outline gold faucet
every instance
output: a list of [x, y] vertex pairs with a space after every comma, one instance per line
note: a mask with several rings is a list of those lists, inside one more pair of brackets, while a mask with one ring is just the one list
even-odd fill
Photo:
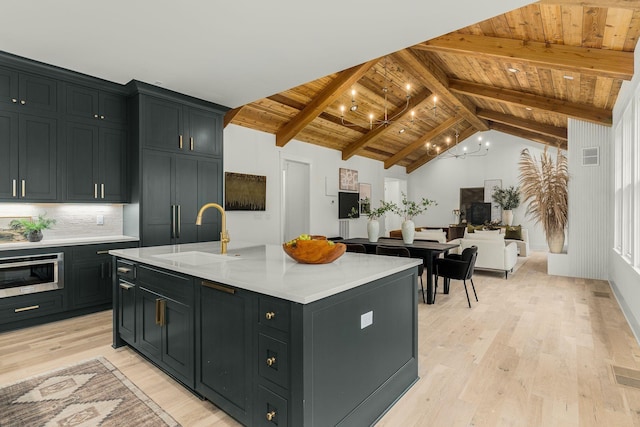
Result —
[[221, 241], [221, 254], [227, 254], [227, 244], [230, 240], [228, 232], [226, 228], [226, 214], [222, 206], [216, 203], [207, 203], [201, 207], [197, 215], [196, 221], [196, 225], [199, 226], [202, 224], [202, 218], [203, 212], [209, 208], [215, 208], [220, 211], [221, 215], [221, 231], [220, 235]]

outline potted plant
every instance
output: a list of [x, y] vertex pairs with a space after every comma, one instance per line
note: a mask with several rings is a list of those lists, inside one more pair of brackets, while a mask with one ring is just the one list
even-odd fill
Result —
[[508, 226], [512, 225], [513, 219], [513, 209], [519, 207], [520, 203], [520, 192], [518, 188], [514, 186], [509, 187], [504, 189], [496, 186], [492, 195], [493, 201], [497, 203], [502, 209], [503, 223]]
[[381, 201], [380, 207], [371, 210], [371, 204], [369, 198], [361, 199], [361, 204], [363, 207], [363, 214], [368, 217], [367, 230], [368, 238], [370, 242], [377, 242], [379, 237], [379, 230], [380, 228], [378, 219], [382, 216], [388, 211], [392, 210], [393, 204], [387, 202]]
[[554, 163], [546, 147], [538, 162], [529, 152], [527, 148], [522, 151], [519, 163], [520, 171], [520, 187], [524, 202], [529, 202], [526, 214], [532, 216], [536, 222], [541, 224], [545, 233], [549, 247], [550, 253], [561, 253], [564, 246], [565, 230], [568, 220], [568, 183], [569, 179], [567, 158], [559, 149]]
[[46, 214], [39, 214], [37, 220], [23, 219], [17, 219], [10, 222], [10, 227], [23, 233], [30, 242], [36, 242], [41, 241], [43, 237], [42, 230], [51, 228], [56, 223], [56, 219], [45, 218]]
[[415, 225], [413, 221], [414, 217], [427, 211], [428, 207], [432, 205], [437, 205], [437, 202], [423, 197], [419, 202], [408, 200], [406, 194], [402, 192], [402, 197], [401, 206], [399, 206], [394, 203], [389, 204], [389, 210], [403, 217], [404, 219], [401, 228], [404, 242], [408, 244], [413, 243], [415, 232]]

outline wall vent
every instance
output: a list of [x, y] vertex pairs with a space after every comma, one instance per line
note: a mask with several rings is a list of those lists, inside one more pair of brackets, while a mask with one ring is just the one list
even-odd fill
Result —
[[582, 166], [599, 166], [599, 147], [591, 147], [587, 148], [582, 148]]

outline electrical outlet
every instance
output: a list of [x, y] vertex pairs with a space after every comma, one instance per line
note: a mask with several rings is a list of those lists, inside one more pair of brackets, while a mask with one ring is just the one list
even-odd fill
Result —
[[104, 225], [104, 215], [97, 215], [96, 220], [96, 224], [99, 225]]

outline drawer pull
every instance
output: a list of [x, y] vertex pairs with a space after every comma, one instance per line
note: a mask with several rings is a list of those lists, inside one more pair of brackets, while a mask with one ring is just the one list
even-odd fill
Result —
[[276, 416], [276, 412], [272, 410], [266, 414], [266, 418], [268, 421], [272, 421], [274, 420]]
[[120, 288], [125, 289], [123, 290], [128, 290], [135, 287], [135, 286], [126, 282], [121, 281], [119, 284]]
[[203, 286], [216, 290], [224, 292], [230, 294], [235, 294], [236, 290], [233, 288], [228, 287], [211, 282], [207, 281], [202, 281], [202, 286]]
[[166, 309], [166, 300], [158, 298], [157, 300], [156, 298], [155, 311], [155, 323], [161, 327], [165, 325], [166, 323], [165, 313]]
[[96, 251], [96, 254], [99, 255], [104, 255], [109, 253], [109, 251], [107, 250], [103, 250], [99, 251]]
[[266, 362], [268, 366], [273, 366], [276, 362], [276, 357], [273, 357], [273, 356], [266, 359]]
[[268, 320], [271, 320], [275, 318], [275, 313], [273, 312], [268, 312], [265, 314], [265, 318]]
[[131, 272], [131, 270], [130, 268], [122, 267], [118, 267], [117, 270], [117, 272], [123, 274], [127, 274]]
[[14, 309], [15, 314], [16, 313], [33, 310], [38, 309], [41, 307], [38, 305], [34, 305], [32, 306], [25, 307]]

